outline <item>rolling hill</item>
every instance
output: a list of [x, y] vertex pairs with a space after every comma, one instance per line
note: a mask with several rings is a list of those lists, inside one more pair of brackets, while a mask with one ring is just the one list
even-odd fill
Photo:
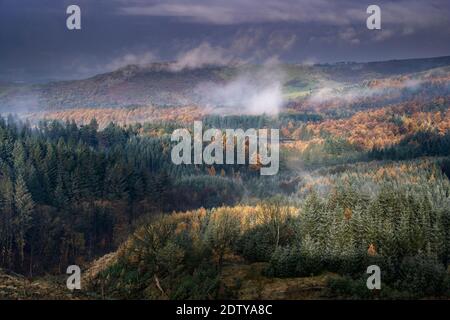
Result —
[[[196, 104], [206, 104], [211, 101], [205, 100], [205, 91], [209, 92], [212, 85], [217, 91], [224, 87], [244, 85], [243, 91], [255, 85], [261, 78], [265, 78], [265, 86], [280, 83], [285, 101], [295, 101], [316, 92], [321, 94], [320, 89], [327, 88], [338, 89], [344, 87], [364, 84], [375, 79], [383, 79], [425, 72], [432, 69], [450, 66], [450, 57], [441, 57], [437, 58], [383, 61], [385, 62], [320, 64], [311, 66], [296, 64], [284, 64], [276, 67], [256, 65], [212, 66], [195, 69], [185, 69], [181, 71], [172, 71], [169, 63], [158, 63], [145, 66], [130, 65], [109, 73], [101, 74], [84, 80], [62, 81], [31, 85], [0, 83], [0, 112], [13, 112], [17, 113], [82, 108], [120, 108], [132, 106], [184, 106]], [[213, 103], [217, 103], [216, 98]]]

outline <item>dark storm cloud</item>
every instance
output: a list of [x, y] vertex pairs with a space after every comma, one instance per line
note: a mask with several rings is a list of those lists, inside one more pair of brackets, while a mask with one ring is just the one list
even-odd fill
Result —
[[[0, 0], [0, 80], [46, 80], [52, 78], [79, 78], [116, 69], [127, 64], [145, 64], [155, 61], [179, 60], [178, 68], [201, 66], [206, 63], [285, 61], [302, 63], [353, 60], [361, 61], [446, 55], [450, 54], [450, 3], [446, 0], [419, 1], [415, 0], [379, 1], [343, 0], [338, 1], [322, 0], [97, 0], [20, 0]], [[69, 4], [79, 4], [82, 12], [82, 31], [68, 31], [65, 26], [66, 9]], [[365, 25], [366, 9], [369, 4], [378, 4], [382, 10], [382, 31], [368, 31]]]

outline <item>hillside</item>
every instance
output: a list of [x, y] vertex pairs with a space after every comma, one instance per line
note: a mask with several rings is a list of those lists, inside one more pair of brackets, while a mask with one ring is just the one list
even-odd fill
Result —
[[[88, 79], [31, 86], [3, 84], [0, 99], [13, 101], [18, 95], [42, 105], [42, 110], [29, 110], [20, 99], [26, 120], [12, 115], [0, 119], [0, 266], [15, 273], [0, 272], [0, 298], [26, 299], [31, 298], [154, 299], [317, 299], [328, 298], [391, 299], [448, 298], [450, 294], [450, 69], [448, 57], [360, 64], [256, 66], [209, 67], [173, 72], [164, 63], [145, 67], [132, 66]], [[194, 120], [203, 120], [204, 127], [227, 128], [279, 128], [281, 140], [278, 173], [273, 176], [260, 176], [262, 163], [175, 165], [172, 160], [172, 132], [181, 126], [191, 128]], [[83, 269], [83, 292], [73, 297], [64, 287], [65, 268], [74, 263]], [[366, 268], [374, 263], [383, 269], [382, 292], [366, 290]], [[271, 104], [278, 105], [276, 109], [258, 109]], [[40, 98], [33, 101], [33, 92], [39, 92]], [[172, 103], [159, 105], [150, 99]]]
[[[448, 216], [428, 200], [408, 196], [406, 191], [409, 186], [418, 191], [423, 187], [436, 188], [434, 179], [438, 179], [441, 187], [448, 188], [449, 181], [436, 172], [430, 171], [427, 162], [405, 163], [400, 167], [375, 164], [376, 170], [362, 164], [341, 174], [328, 173], [316, 178], [313, 184], [328, 184], [332, 191], [328, 196], [320, 197], [312, 192], [300, 207], [288, 207], [276, 202], [266, 202], [256, 206], [221, 207], [208, 210], [202, 209], [153, 218], [150, 222], [141, 226], [112, 257], [93, 264], [95, 271], [89, 282], [89, 290], [102, 293], [108, 298], [147, 299], [316, 299], [343, 297], [394, 299], [429, 297], [443, 298], [448, 297], [450, 286], [450, 275], [446, 269], [431, 258], [431, 251], [440, 252], [447, 249], [437, 246], [435, 236], [441, 237], [445, 247], [449, 245], [444, 239], [448, 233], [442, 229]], [[381, 265], [385, 271], [382, 292], [371, 292], [366, 289], [364, 271], [369, 264]], [[405, 189], [393, 194], [385, 183], [393, 179], [403, 183]], [[341, 178], [346, 177], [355, 183], [339, 187]], [[431, 192], [445, 203], [448, 199], [437, 190]], [[371, 221], [380, 221], [385, 228], [374, 226]], [[368, 183], [375, 187], [371, 192], [367, 187]], [[426, 259], [423, 250], [430, 250]], [[433, 236], [428, 228], [437, 230]], [[414, 235], [417, 241], [407, 241]], [[416, 183], [420, 178], [420, 188]], [[378, 194], [374, 190], [380, 188]]]
[[[242, 85], [243, 80], [264, 78], [268, 72], [272, 76], [278, 74], [273, 81], [281, 83], [286, 100], [291, 100], [309, 93], [313, 90], [329, 87], [334, 88], [356, 84], [369, 80], [412, 74], [450, 65], [450, 57], [362, 63], [343, 63], [307, 66], [303, 65], [285, 64], [276, 68], [275, 73], [273, 67], [252, 65], [214, 66], [173, 71], [168, 63], [161, 63], [144, 66], [130, 65], [113, 72], [102, 74], [83, 80], [54, 82], [35, 85], [0, 84], [0, 112], [25, 112], [32, 111], [55, 110], [75, 108], [114, 108], [132, 106], [169, 105], [173, 106], [212, 103], [217, 103], [204, 98], [204, 93], [212, 85], [218, 88], [237, 81], [236, 85]], [[255, 85], [245, 83], [246, 87]]]

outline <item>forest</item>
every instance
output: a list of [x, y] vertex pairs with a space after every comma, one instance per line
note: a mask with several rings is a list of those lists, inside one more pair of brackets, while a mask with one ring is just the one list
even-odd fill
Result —
[[[419, 65], [407, 71], [402, 62], [386, 62], [380, 70], [368, 63], [353, 71], [354, 64], [342, 65], [295, 66], [283, 88], [286, 100], [276, 114], [253, 114], [242, 112], [223, 112], [197, 104], [175, 105], [169, 102], [176, 99], [178, 87], [183, 88], [183, 94], [191, 96], [190, 81], [231, 77], [238, 70], [218, 67], [171, 74], [159, 66], [144, 69], [134, 66], [85, 80], [34, 86], [34, 90], [43, 90], [49, 109], [17, 115], [4, 113], [0, 118], [0, 297], [103, 299], [448, 299], [450, 295], [450, 122], [449, 70], [447, 59], [437, 59], [433, 70]], [[260, 176], [261, 163], [250, 164], [176, 165], [171, 161], [172, 133], [179, 128], [193, 129], [193, 121], [202, 121], [204, 129], [278, 129], [280, 133], [280, 169], [275, 176]], [[79, 265], [82, 270], [82, 290], [68, 293], [65, 284], [68, 265]], [[378, 265], [382, 271], [382, 290], [368, 290], [366, 269], [369, 265]], [[125, 95], [109, 106], [123, 83], [136, 84], [128, 94], [135, 95], [136, 105]], [[150, 104], [144, 87], [151, 84], [161, 100], [169, 94], [168, 104]], [[7, 91], [0, 100], [7, 104], [14, 100], [11, 94], [24, 94], [20, 91]], [[66, 97], [71, 97], [70, 104], [84, 106], [59, 108]], [[28, 280], [29, 289], [11, 291], [11, 287], [22, 286]], [[103, 88], [113, 78], [117, 91]], [[252, 156], [246, 143], [246, 160]], [[319, 87], [333, 83], [332, 89]], [[44, 281], [44, 288], [35, 292]]]
[[[36, 128], [11, 117], [0, 119], [0, 203], [1, 221], [0, 260], [3, 267], [31, 275], [42, 272], [56, 270], [60, 272], [66, 265], [91, 259], [116, 247], [129, 233], [133, 224], [143, 213], [162, 212], [235, 203], [241, 196], [241, 183], [236, 179], [227, 179], [225, 171], [214, 174], [214, 168], [200, 166], [196, 168], [182, 168], [172, 165], [170, 158], [169, 138], [142, 137], [137, 134], [138, 128], [123, 128], [112, 124], [100, 132], [94, 119], [89, 125], [78, 127], [75, 123], [43, 122]], [[236, 168], [236, 177], [241, 172]]]
[[[322, 294], [328, 297], [392, 298], [442, 297], [449, 294], [450, 284], [446, 267], [450, 258], [450, 186], [449, 133], [441, 134], [432, 130], [409, 134], [402, 140], [385, 148], [364, 149], [323, 132], [316, 138], [325, 140], [319, 149], [306, 148], [303, 153], [286, 143], [282, 152], [280, 174], [274, 177], [260, 177], [257, 167], [216, 165], [176, 166], [170, 160], [170, 132], [181, 125], [174, 122], [149, 123], [120, 126], [112, 123], [100, 130], [95, 118], [86, 125], [78, 125], [72, 121], [41, 121], [36, 127], [13, 116], [0, 119], [0, 231], [0, 267], [32, 277], [47, 274], [62, 274], [67, 264], [88, 265], [93, 261], [96, 270], [86, 280], [90, 292], [99, 298], [192, 299], [242, 298], [241, 292], [246, 285], [243, 279], [228, 279], [227, 270], [233, 266], [258, 266], [261, 279], [299, 279], [327, 275]], [[307, 127], [320, 120], [316, 117], [299, 114], [288, 114], [275, 118], [264, 116], [205, 117], [205, 125], [212, 127], [279, 127], [287, 136], [291, 127], [301, 128], [296, 141], [312, 141], [316, 133]], [[384, 272], [383, 283], [385, 289], [376, 295], [365, 287], [364, 269], [371, 264], [379, 265]], [[308, 159], [325, 159], [321, 166], [310, 166], [301, 171], [293, 168], [292, 154], [308, 167]], [[358, 162], [339, 157], [350, 150], [357, 155]], [[111, 252], [114, 256], [105, 263], [102, 256]]]
[[[449, 261], [450, 239], [449, 180], [442, 172], [440, 164], [421, 160], [400, 164], [382, 164], [361, 165], [336, 172], [330, 170], [327, 175], [329, 181], [318, 180], [310, 184], [304, 201], [299, 204], [296, 199], [283, 199], [276, 197], [255, 206], [237, 206], [195, 210], [168, 216], [156, 217], [139, 229], [119, 250], [101, 271], [92, 276], [91, 285], [108, 296], [138, 299], [166, 299], [262, 298], [257, 289], [264, 286], [264, 279], [312, 278], [325, 273], [330, 275], [325, 282], [325, 296], [329, 298], [398, 299], [448, 296], [449, 280], [446, 267]], [[364, 271], [367, 265], [379, 265], [383, 271], [383, 290], [376, 292], [367, 291]], [[228, 274], [238, 266], [242, 268], [248, 263], [263, 266], [259, 276], [252, 274], [251, 280]], [[248, 292], [250, 286], [255, 292]]]

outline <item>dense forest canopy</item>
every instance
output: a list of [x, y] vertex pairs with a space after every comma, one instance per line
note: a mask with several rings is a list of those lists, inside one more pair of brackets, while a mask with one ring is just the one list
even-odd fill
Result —
[[[226, 82], [238, 73], [226, 67], [209, 68], [177, 74], [134, 66], [85, 80], [28, 87], [19, 85], [0, 90], [2, 108], [31, 89], [42, 94], [40, 102], [48, 105], [42, 110], [0, 117], [0, 268], [32, 278], [48, 275], [61, 276], [70, 264], [80, 265], [85, 271], [84, 281], [89, 295], [100, 298], [154, 298], [158, 299], [275, 298], [333, 297], [356, 298], [444, 298], [450, 296], [450, 277], [448, 271], [450, 259], [450, 82], [448, 58], [432, 61], [416, 61], [417, 65], [398, 62], [283, 67], [290, 73], [282, 87], [283, 102], [277, 113], [251, 113], [205, 106], [191, 102], [177, 105], [173, 101], [194, 95], [192, 85], [206, 80]], [[185, 128], [191, 133], [196, 120], [201, 120], [205, 128], [230, 129], [280, 129], [280, 170], [276, 176], [260, 176], [261, 163], [232, 165], [175, 165], [171, 160], [171, 135], [176, 129]], [[372, 292], [365, 287], [366, 267], [373, 264], [382, 267], [384, 291]], [[125, 84], [132, 86], [114, 105], [105, 103], [114, 100]], [[168, 99], [171, 103], [148, 103], [153, 92], [157, 99]], [[246, 160], [251, 157], [248, 145], [245, 150]], [[71, 100], [62, 108], [57, 107], [67, 99]], [[112, 87], [103, 87], [114, 79]], [[259, 70], [254, 65], [245, 70]]]

